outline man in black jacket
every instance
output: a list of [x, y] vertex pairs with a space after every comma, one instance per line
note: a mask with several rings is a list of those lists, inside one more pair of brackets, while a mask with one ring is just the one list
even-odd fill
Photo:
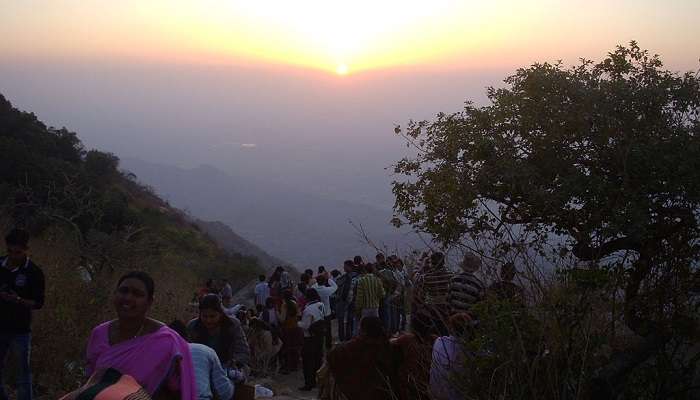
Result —
[[44, 303], [44, 276], [42, 270], [29, 259], [27, 254], [28, 248], [29, 236], [27, 232], [21, 229], [14, 229], [6, 237], [7, 256], [0, 258], [0, 400], [6, 400], [7, 396], [2, 385], [2, 373], [6, 357], [9, 349], [14, 348], [19, 357], [19, 369], [17, 381], [17, 400], [32, 400], [32, 389], [31, 372], [29, 363], [31, 343], [31, 322], [32, 310], [41, 308]]

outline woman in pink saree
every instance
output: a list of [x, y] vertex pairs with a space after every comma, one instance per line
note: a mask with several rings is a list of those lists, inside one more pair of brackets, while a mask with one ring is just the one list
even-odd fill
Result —
[[195, 400], [197, 396], [193, 365], [188, 344], [176, 333], [162, 323], [146, 316], [153, 302], [154, 286], [152, 278], [144, 272], [131, 272], [120, 278], [114, 297], [114, 305], [118, 318], [98, 325], [92, 332], [87, 347], [87, 373], [91, 376], [98, 376], [110, 369], [132, 377], [153, 398], [179, 398], [185, 400]]

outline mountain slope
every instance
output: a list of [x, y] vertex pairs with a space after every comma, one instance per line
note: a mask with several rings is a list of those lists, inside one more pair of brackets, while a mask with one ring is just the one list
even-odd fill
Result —
[[213, 167], [204, 165], [191, 169], [156, 164], [134, 159], [124, 159], [124, 166], [176, 205], [187, 210], [201, 218], [221, 221], [232, 227], [239, 234], [284, 259], [304, 267], [322, 264], [339, 266], [343, 260], [357, 254], [368, 256], [375, 252], [363, 239], [355, 227], [361, 225], [369, 237], [380, 247], [394, 248], [418, 243], [417, 238], [405, 232], [397, 231], [389, 222], [392, 215], [391, 210], [383, 210], [365, 205], [325, 198], [303, 192], [296, 188], [285, 187], [246, 176], [232, 176]]
[[230, 227], [223, 223], [218, 221], [210, 221], [196, 220], [195, 223], [199, 227], [224, 249], [232, 253], [236, 253], [256, 258], [261, 267], [269, 270], [270, 268], [281, 265], [286, 265], [287, 263], [277, 258], [270, 255], [256, 245], [245, 239], [233, 231]]

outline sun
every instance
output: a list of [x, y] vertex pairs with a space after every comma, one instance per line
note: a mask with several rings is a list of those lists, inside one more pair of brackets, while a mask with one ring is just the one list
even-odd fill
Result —
[[336, 68], [336, 73], [339, 75], [347, 75], [349, 71], [347, 65], [345, 64], [339, 64]]

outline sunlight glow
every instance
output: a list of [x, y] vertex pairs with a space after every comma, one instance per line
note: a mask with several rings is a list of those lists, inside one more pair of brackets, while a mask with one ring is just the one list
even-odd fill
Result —
[[339, 64], [336, 69], [336, 73], [339, 75], [344, 75], [348, 74], [349, 71], [347, 65], [345, 64]]

